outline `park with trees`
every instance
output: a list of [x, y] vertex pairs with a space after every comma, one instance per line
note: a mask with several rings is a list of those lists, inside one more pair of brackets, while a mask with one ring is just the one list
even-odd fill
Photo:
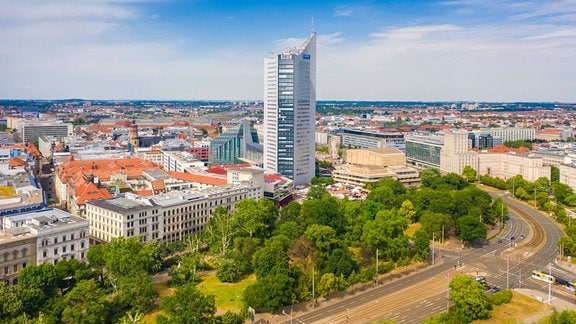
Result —
[[[398, 181], [386, 178], [367, 186], [370, 192], [365, 200], [338, 199], [327, 193], [326, 184], [331, 182], [316, 179], [302, 202], [291, 202], [280, 210], [268, 199], [249, 199], [238, 202], [234, 210], [218, 207], [203, 231], [176, 243], [141, 242], [136, 238], [115, 238], [111, 243], [92, 246], [88, 254], [88, 263], [72, 260], [60, 261], [55, 265], [45, 264], [27, 267], [20, 275], [16, 287], [0, 286], [0, 317], [13, 323], [46, 321], [50, 323], [68, 322], [97, 323], [119, 323], [138, 322], [143, 315], [155, 309], [162, 312], [156, 317], [157, 323], [242, 323], [249, 307], [259, 312], [276, 312], [282, 308], [303, 301], [322, 300], [357, 283], [370, 283], [378, 275], [414, 263], [427, 262], [430, 255], [431, 239], [444, 240], [455, 238], [467, 244], [486, 239], [488, 227], [497, 225], [507, 211], [501, 199], [492, 200], [488, 194], [459, 174], [440, 175], [437, 169], [421, 171], [421, 188], [406, 188]], [[201, 292], [205, 273], [214, 273], [219, 281], [233, 285], [252, 277], [252, 282], [238, 293], [240, 304], [234, 311], [218, 309], [215, 296]], [[152, 284], [151, 275], [166, 270], [173, 295], [160, 297]]]

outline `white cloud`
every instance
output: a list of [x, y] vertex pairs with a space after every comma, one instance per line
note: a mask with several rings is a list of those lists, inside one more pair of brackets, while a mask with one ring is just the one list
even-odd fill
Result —
[[25, 0], [13, 1], [0, 1], [0, 18], [16, 21], [32, 21], [42, 19], [49, 19], [54, 20], [76, 18], [99, 18], [109, 20], [114, 20], [131, 18], [135, 18], [136, 14], [123, 5], [122, 1], [92, 1], [86, 2], [82, 1], [60, 0], [53, 0], [49, 2]]
[[338, 7], [334, 9], [334, 13], [333, 16], [336, 17], [348, 17], [352, 16], [353, 11], [351, 9], [344, 7]]
[[350, 44], [345, 47], [340, 44], [337, 49], [319, 49], [318, 78], [318, 98], [372, 100], [501, 100], [505, 101], [520, 100], [557, 100], [572, 101], [576, 99], [570, 89], [576, 88], [576, 79], [570, 75], [576, 74], [576, 66], [571, 62], [576, 55], [576, 43], [565, 41], [566, 37], [529, 37], [529, 35], [568, 36], [572, 33], [565, 31], [558, 32], [555, 26], [538, 25], [509, 27], [504, 29], [500, 26], [487, 26], [465, 27], [453, 25], [431, 25], [392, 29], [372, 33], [372, 41]]

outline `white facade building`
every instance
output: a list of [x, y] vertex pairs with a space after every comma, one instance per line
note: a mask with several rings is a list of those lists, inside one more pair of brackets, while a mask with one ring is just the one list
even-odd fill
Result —
[[130, 194], [120, 197], [104, 200], [97, 200], [86, 203], [86, 217], [90, 224], [90, 230], [91, 238], [100, 242], [108, 242], [117, 237], [140, 237], [145, 242], [153, 240], [164, 242], [170, 242], [184, 239], [186, 235], [192, 234], [203, 230], [215, 209], [220, 205], [233, 211], [237, 202], [244, 199], [262, 199], [262, 187], [226, 185], [225, 186], [209, 188], [202, 191], [189, 190], [165, 193], [145, 198]]
[[[46, 209], [39, 211], [30, 213], [7, 216], [3, 218], [4, 231], [4, 235], [8, 234], [12, 241], [22, 238], [29, 238], [33, 241], [28, 242], [23, 240], [25, 245], [20, 252], [20, 258], [25, 258], [27, 255], [35, 257], [28, 265], [38, 265], [44, 263], [56, 264], [60, 260], [73, 259], [86, 260], [87, 252], [89, 248], [89, 224], [86, 220], [59, 209]], [[24, 268], [27, 264], [23, 264], [18, 269]], [[18, 256], [16, 252], [13, 257], [14, 259]], [[0, 245], [4, 243], [0, 238]], [[28, 249], [33, 246], [33, 250]], [[13, 270], [17, 270], [15, 266]]]
[[204, 162], [199, 160], [192, 154], [187, 152], [175, 151], [162, 151], [162, 166], [165, 171], [171, 171], [184, 172], [188, 168], [204, 168]]
[[285, 176], [293, 180], [295, 185], [309, 184], [311, 179], [315, 174], [315, 126], [316, 104], [316, 33], [313, 32], [301, 47], [292, 49], [265, 59], [264, 94], [264, 169], [268, 172]]
[[454, 173], [461, 175], [466, 164], [476, 170], [478, 169], [478, 157], [477, 153], [469, 150], [469, 140], [467, 131], [447, 130], [444, 135], [444, 144], [440, 153], [440, 169], [441, 173]]

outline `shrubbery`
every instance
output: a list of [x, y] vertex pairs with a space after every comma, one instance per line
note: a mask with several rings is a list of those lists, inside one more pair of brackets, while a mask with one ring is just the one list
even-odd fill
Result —
[[499, 305], [510, 302], [512, 298], [512, 292], [509, 290], [504, 290], [497, 292], [489, 296], [489, 299], [492, 305]]

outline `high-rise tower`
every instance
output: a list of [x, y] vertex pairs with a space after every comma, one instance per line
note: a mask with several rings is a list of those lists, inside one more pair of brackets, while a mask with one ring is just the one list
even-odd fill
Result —
[[264, 167], [267, 171], [281, 174], [293, 180], [295, 185], [309, 184], [311, 179], [315, 174], [315, 131], [316, 97], [316, 32], [312, 33], [301, 47], [290, 49], [280, 54], [276, 54], [265, 59], [264, 96]]

